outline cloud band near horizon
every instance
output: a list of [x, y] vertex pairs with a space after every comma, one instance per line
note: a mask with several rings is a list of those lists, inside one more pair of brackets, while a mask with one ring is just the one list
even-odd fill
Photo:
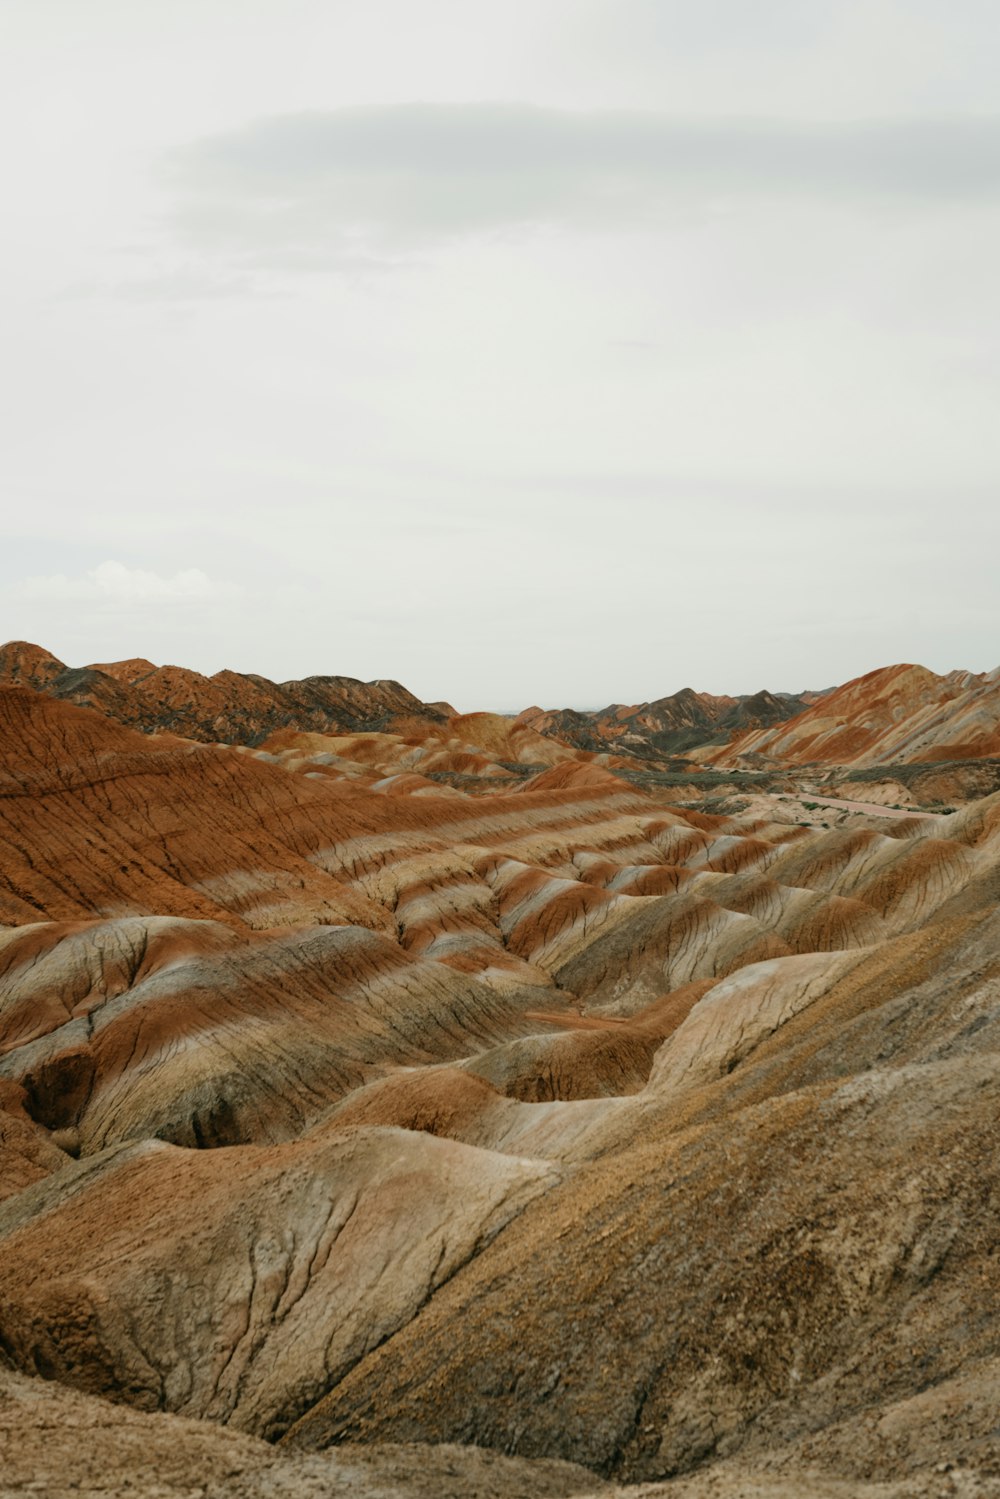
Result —
[[265, 243], [298, 242], [333, 232], [348, 239], [422, 242], [475, 232], [534, 226], [634, 227], [648, 225], [720, 200], [777, 199], [841, 204], [994, 203], [1000, 200], [1000, 116], [840, 123], [676, 119], [652, 112], [570, 111], [513, 103], [411, 103], [264, 117], [228, 132], [201, 139], [172, 154], [166, 171], [187, 231], [223, 240], [248, 236]]

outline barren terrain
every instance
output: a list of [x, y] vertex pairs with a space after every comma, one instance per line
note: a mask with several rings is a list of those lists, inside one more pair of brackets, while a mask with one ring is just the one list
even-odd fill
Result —
[[868, 739], [852, 759], [809, 758], [808, 715], [847, 714], [869, 678], [802, 706], [800, 714], [684, 762], [557, 737], [552, 723], [423, 705], [397, 685], [315, 679], [308, 698], [250, 677], [222, 684], [230, 698], [137, 717], [138, 691], [166, 694], [161, 669], [134, 662], [92, 668], [90, 707], [45, 651], [5, 647], [0, 739], [0, 1493], [271, 1494], [594, 1494], [761, 1495], [1000, 1494], [1000, 1095], [1000, 792], [994, 786], [996, 677], [944, 681], [953, 696], [930, 712], [931, 683], [890, 677], [921, 726]]

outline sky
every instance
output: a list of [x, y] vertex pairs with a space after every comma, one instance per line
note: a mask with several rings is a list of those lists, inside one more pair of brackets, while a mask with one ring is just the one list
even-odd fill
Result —
[[6, 0], [0, 6], [0, 154], [0, 639], [32, 639], [72, 665], [130, 657], [286, 679], [319, 673], [397, 678], [420, 696], [469, 709], [641, 702], [690, 686], [715, 693], [821, 688], [898, 660], [983, 672], [1000, 664], [1000, 5], [987, 0], [355, 0]]

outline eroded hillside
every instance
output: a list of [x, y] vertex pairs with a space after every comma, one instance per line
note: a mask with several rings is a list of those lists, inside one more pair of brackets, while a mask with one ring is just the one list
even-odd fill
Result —
[[901, 665], [877, 670], [844, 685], [781, 726], [757, 727], [739, 736], [723, 750], [707, 754], [705, 758], [728, 764], [744, 756], [763, 756], [787, 765], [805, 763], [862, 767], [976, 759], [1000, 756], [1000, 669], [979, 675], [957, 671], [941, 677], [919, 666]]
[[[16, 1427], [51, 1409], [102, 1432], [138, 1476], [146, 1411], [211, 1422], [245, 1432], [205, 1436], [205, 1462], [235, 1464], [215, 1492], [328, 1492], [359, 1464], [372, 1493], [471, 1492], [598, 1493], [603, 1479], [652, 1482], [693, 1475], [671, 1493], [786, 1493], [848, 1492], [987, 1493], [1000, 1469], [994, 1398], [1000, 1361], [1000, 1170], [996, 1053], [1000, 1050], [1000, 796], [978, 797], [941, 816], [850, 805], [796, 818], [776, 792], [718, 816], [629, 778], [630, 761], [560, 743], [510, 719], [446, 714], [350, 734], [286, 725], [257, 751], [134, 730], [35, 686], [0, 688], [0, 1419], [11, 1462], [24, 1462]], [[105, 1406], [3, 1373], [2, 1364], [135, 1409], [117, 1422]], [[177, 1426], [177, 1491], [203, 1430]], [[454, 1442], [541, 1464], [489, 1469]], [[392, 1443], [435, 1443], [423, 1467]]]

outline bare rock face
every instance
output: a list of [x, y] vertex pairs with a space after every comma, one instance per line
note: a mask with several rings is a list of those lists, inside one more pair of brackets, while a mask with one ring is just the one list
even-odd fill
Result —
[[14, 641], [0, 647], [0, 683], [6, 686], [20, 686], [40, 691], [47, 691], [66, 669], [65, 664], [40, 647], [23, 641]]
[[0, 1200], [13, 1196], [66, 1164], [66, 1155], [49, 1131], [39, 1127], [25, 1110], [25, 1090], [5, 1080], [0, 1080]]
[[806, 1492], [820, 1499], [997, 1499], [1000, 1480], [963, 1466], [945, 1462], [911, 1471], [902, 1482], [839, 1481], [811, 1468], [786, 1468], [785, 1473], [721, 1463], [687, 1480], [625, 1488], [605, 1482], [582, 1467], [558, 1461], [511, 1458], [490, 1450], [448, 1444], [432, 1447], [417, 1444], [345, 1445], [317, 1454], [290, 1453], [243, 1433], [169, 1414], [143, 1412], [102, 1401], [53, 1383], [5, 1372], [0, 1362], [0, 1495], [43, 1493], [50, 1499], [71, 1499], [80, 1493], [97, 1492], [109, 1499], [189, 1499], [198, 1493], [218, 1499], [490, 1499], [672, 1499], [797, 1499]]
[[[340, 741], [312, 746], [312, 753], [327, 763], [346, 761], [348, 775], [359, 776], [353, 753], [379, 769], [382, 779], [418, 772], [422, 780], [405, 791], [436, 791], [429, 774], [463, 780], [508, 777], [519, 764], [533, 769], [601, 761], [605, 770], [640, 769], [686, 755], [717, 766], [930, 764], [1000, 757], [1000, 670], [979, 675], [958, 670], [942, 677], [914, 664], [882, 668], [834, 689], [796, 694], [761, 691], [735, 698], [686, 689], [651, 702], [589, 711], [527, 708], [515, 720], [490, 713], [456, 714], [448, 703], [424, 704], [396, 682], [320, 676], [278, 684], [260, 676], [223, 670], [210, 677], [176, 666], [159, 667], [142, 658], [70, 668], [39, 646], [16, 640], [0, 647], [0, 686], [22, 686], [96, 711], [145, 733], [171, 733], [201, 742], [264, 745], [284, 758], [308, 759], [310, 736]], [[383, 739], [379, 745], [358, 746], [357, 735]]]
[[[1000, 926], [1000, 794], [983, 795], [948, 815], [916, 817], [875, 803], [829, 827], [791, 822], [775, 796], [744, 814], [679, 807], [630, 781], [628, 768], [493, 714], [395, 719], [391, 728], [329, 733], [285, 725], [259, 750], [143, 732], [52, 694], [64, 668], [43, 652], [7, 648], [0, 714], [0, 1484], [73, 1492], [105, 1468], [106, 1492], [251, 1494], [614, 1494], [606, 1481], [664, 1485], [679, 1495], [991, 1494], [1000, 1482], [995, 1403], [1000, 1354]], [[149, 662], [92, 669], [108, 702], [149, 682]], [[918, 676], [891, 687], [901, 711], [937, 688]], [[190, 683], [155, 684], [167, 708]]]
[[[996, 918], [874, 953], [841, 975], [738, 1065], [709, 1082], [655, 1075], [643, 1097], [602, 1128], [603, 1154], [548, 1194], [384, 1348], [376, 1351], [289, 1433], [291, 1445], [310, 1448], [336, 1440], [454, 1440], [513, 1446], [523, 1454], [578, 1454], [588, 1465], [633, 1480], [679, 1474], [712, 1457], [766, 1465], [773, 1450], [797, 1442], [801, 1464], [822, 1464], [836, 1448], [835, 1470], [854, 1479], [898, 1475], [901, 1451], [992, 1468], [1000, 1459], [984, 1377], [1000, 1353], [996, 1048], [1000, 1012], [978, 966], [979, 955], [996, 948]], [[929, 1434], [920, 1392], [948, 1380], [967, 1361], [978, 1396], [965, 1407], [963, 1432]], [[947, 952], [952, 975], [947, 1005], [929, 973]], [[501, 1317], [518, 1335], [496, 1339]], [[797, 973], [788, 972], [789, 994], [801, 992]]]
[[628, 706], [614, 704], [604, 709], [587, 712], [575, 710], [548, 711], [533, 707], [524, 711], [519, 719], [524, 725], [585, 750], [627, 753], [645, 759], [684, 754], [695, 747], [725, 743], [741, 733], [781, 723], [799, 713], [816, 694], [775, 694], [765, 690], [739, 697], [717, 696], [684, 688], [680, 692], [651, 702]]
[[11, 642], [0, 648], [0, 686], [27, 686], [84, 707], [96, 708], [122, 723], [149, 732], [168, 732], [207, 742], [257, 743], [279, 728], [291, 724], [304, 730], [380, 728], [397, 716], [415, 716], [437, 722], [444, 716], [438, 707], [424, 705], [396, 681], [361, 682], [347, 677], [312, 677], [302, 681], [277, 684], [260, 677], [224, 671], [210, 677], [176, 666], [157, 667], [141, 659], [71, 669], [38, 647], [24, 642]]
[[878, 669], [832, 690], [795, 694], [762, 692], [742, 698], [717, 697], [688, 689], [654, 702], [628, 707], [617, 705], [591, 712], [526, 709], [518, 722], [583, 750], [613, 752], [646, 763], [669, 763], [670, 756], [692, 756], [695, 761], [715, 767], [771, 768], [821, 765], [866, 768], [881, 765], [929, 765], [1000, 757], [1000, 669], [979, 675], [958, 671], [941, 676], [913, 664]]
[[376, 1129], [311, 1137], [283, 1148], [187, 1152], [155, 1142], [108, 1151], [11, 1200], [0, 1223], [5, 1348], [18, 1365], [148, 1409], [163, 1408], [229, 1423], [274, 1438], [370, 1350], [415, 1315], [421, 1304], [556, 1175], [552, 1166], [491, 1154], [408, 1130]]
[[726, 749], [708, 757], [718, 763], [731, 763], [743, 756], [763, 756], [788, 764], [817, 763], [868, 767], [880, 764], [970, 760], [1000, 754], [1000, 670], [980, 675], [958, 671], [941, 677], [917, 665], [900, 665], [873, 671], [837, 689], [784, 724], [755, 729], [735, 739]]
[[317, 1456], [286, 1456], [256, 1438], [209, 1423], [115, 1406], [54, 1384], [3, 1372], [0, 1366], [0, 1496], [42, 1493], [49, 1499], [68, 1499], [81, 1493], [99, 1493], [107, 1499], [191, 1499], [191, 1495], [211, 1495], [213, 1499], [419, 1499], [549, 1499], [600, 1499], [622, 1492], [575, 1465], [506, 1458], [492, 1452], [449, 1445], [433, 1451], [421, 1446], [349, 1448]]

